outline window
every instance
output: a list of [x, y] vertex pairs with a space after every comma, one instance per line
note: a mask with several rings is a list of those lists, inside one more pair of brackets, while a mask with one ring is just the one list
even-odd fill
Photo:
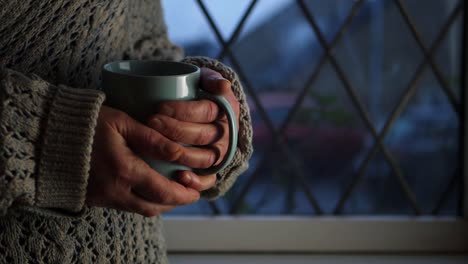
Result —
[[[206, 224], [224, 234], [229, 232], [240, 239], [229, 248], [247, 249], [260, 245], [260, 250], [360, 250], [440, 250], [468, 251], [468, 225], [461, 219], [463, 212], [464, 171], [462, 137], [465, 103], [462, 87], [462, 61], [463, 0], [437, 0], [423, 1], [381, 0], [341, 1], [337, 0], [225, 1], [167, 1], [163, 3], [171, 39], [185, 49], [187, 55], [204, 55], [219, 59], [237, 71], [247, 92], [253, 120], [255, 153], [249, 169], [226, 196], [215, 202], [202, 201], [196, 204], [179, 208], [170, 213], [169, 232], [174, 237], [170, 227], [190, 226], [196, 232], [201, 232]], [[290, 229], [246, 246], [244, 237], [254, 230], [280, 230], [286, 226]], [[351, 240], [340, 244], [338, 239], [344, 235], [354, 238], [359, 237], [366, 229], [371, 234], [364, 244], [355, 244]], [[288, 231], [297, 235], [288, 243], [267, 244], [272, 240], [288, 241]], [[422, 237], [433, 238], [439, 236], [439, 242], [418, 243]], [[190, 250], [198, 247], [177, 242], [179, 250]], [[222, 250], [214, 237], [208, 248]], [[324, 248], [323, 239], [332, 235], [332, 243]], [[174, 217], [178, 215], [197, 215], [190, 220]], [[382, 242], [379, 236], [392, 237], [391, 241]], [[225, 223], [233, 223], [227, 232]]]

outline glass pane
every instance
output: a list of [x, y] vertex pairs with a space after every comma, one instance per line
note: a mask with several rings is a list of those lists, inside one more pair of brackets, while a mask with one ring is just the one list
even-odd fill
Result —
[[[332, 66], [326, 62], [317, 79], [312, 85], [298, 111], [286, 128], [284, 134], [290, 147], [304, 167], [303, 170], [306, 175], [308, 187], [312, 189], [316, 195], [323, 210], [328, 213], [332, 213], [344, 189], [352, 180], [351, 176], [361, 160], [363, 155], [367, 153], [370, 143], [374, 141], [363, 121], [349, 97], [342, 83], [337, 76]], [[308, 203], [304, 199], [301, 203]]]
[[426, 71], [422, 77], [416, 93], [405, 110], [395, 124], [384, 141], [394, 155], [409, 183], [412, 190], [416, 196], [418, 204], [424, 212], [428, 213], [434, 208], [444, 189], [448, 185], [455, 173], [458, 154], [459, 128], [458, 118], [431, 71]]
[[[304, 86], [307, 79], [315, 67], [318, 59], [322, 53], [322, 48], [318, 45], [314, 34], [297, 5], [281, 5], [281, 9], [273, 10], [270, 16], [276, 18], [257, 22], [256, 17], [263, 13], [272, 6], [271, 2], [260, 1], [252, 12], [252, 16], [246, 23], [246, 30], [241, 33], [239, 38], [234, 44], [232, 49], [246, 77], [252, 85], [269, 116], [275, 127], [280, 126], [287, 114], [287, 109], [291, 108], [296, 100], [299, 93]], [[283, 106], [278, 111], [278, 105]], [[255, 53], [250, 52], [255, 49]]]
[[365, 105], [374, 126], [380, 130], [397, 104], [423, 58], [423, 54], [419, 48], [415, 40], [393, 1], [367, 1], [360, 13], [354, 20], [335, 50], [337, 60], [346, 72], [348, 77]]
[[[212, 0], [205, 0], [203, 1], [209, 13], [211, 14], [214, 21], [217, 24], [224, 39], [228, 40], [233, 33], [238, 23], [241, 19], [242, 15], [246, 12], [251, 0], [224, 1]], [[229, 10], [229, 12], [219, 12], [219, 10]]]
[[221, 51], [221, 46], [217, 40], [215, 35], [208, 22], [195, 1], [187, 1], [177, 0], [173, 1], [167, 0], [163, 0], [162, 3], [166, 22], [170, 39], [176, 44], [184, 48], [185, 52], [185, 55], [192, 55], [214, 57]]
[[[403, 1], [405, 7], [410, 15], [415, 27], [419, 33], [420, 36], [428, 48], [434, 40], [439, 32], [438, 31], [443, 25], [445, 23], [449, 16], [455, 9], [460, 2], [459, 0], [424, 0], [424, 7], [417, 1]], [[433, 13], [436, 9], [438, 13]]]
[[362, 180], [359, 182], [354, 191], [344, 205], [343, 212], [344, 214], [359, 215], [414, 215], [414, 211], [411, 207], [407, 197], [403, 191], [399, 182], [391, 168], [381, 153], [378, 153], [374, 159], [372, 159]]
[[460, 99], [460, 80], [461, 82], [460, 74], [461, 56], [459, 51], [461, 50], [461, 33], [463, 25], [462, 18], [463, 17], [459, 16], [454, 23], [446, 35], [441, 44], [439, 49], [435, 52], [434, 56], [434, 60], [449, 86], [450, 89], [454, 92], [456, 96], [458, 102]]
[[[326, 1], [320, 0], [309, 0], [304, 2], [310, 12], [315, 18], [319, 28], [326, 39], [328, 43], [332, 42], [338, 32], [348, 16], [352, 9], [354, 5], [357, 1], [352, 1], [330, 0]], [[300, 16], [302, 15], [298, 14]]]
[[[258, 1], [239, 36], [230, 48], [234, 57], [225, 56], [222, 61], [242, 73], [242, 83], [251, 85], [247, 94], [253, 121], [255, 151], [249, 170], [240, 177], [230, 191], [215, 203], [222, 214], [277, 215], [315, 215], [314, 198], [325, 215], [334, 214], [338, 203], [351, 186], [355, 186], [343, 204], [342, 214], [414, 215], [414, 211], [395, 172], [395, 168], [401, 172], [423, 214], [457, 215], [461, 193], [460, 181], [457, 177], [459, 146], [459, 119], [429, 64], [422, 75], [415, 75], [419, 65], [424, 62], [424, 55], [395, 2], [388, 0], [364, 2], [332, 51], [349, 85], [353, 89], [376, 130], [380, 133], [409, 87], [411, 80], [417, 80], [417, 91], [392, 125], [383, 141], [397, 167], [393, 168], [380, 150], [371, 160], [359, 181], [355, 183], [363, 161], [375, 143], [375, 139], [346, 89], [346, 85], [328, 60], [319, 65], [324, 50], [313, 29], [296, 1], [276, 1]], [[169, 33], [173, 41], [186, 49], [186, 54], [216, 57], [222, 49], [196, 1], [163, 0]], [[426, 47], [430, 48], [453, 11], [459, 8], [460, 0], [424, 1], [424, 9], [419, 1], [402, 1]], [[453, 24], [432, 56], [450, 89], [459, 97], [461, 40], [461, 22], [460, 17]], [[304, 2], [329, 44], [340, 30], [357, 1], [313, 0]], [[246, 0], [224, 2], [205, 0], [205, 4], [225, 40], [229, 39], [251, 2]], [[207, 202], [202, 201], [193, 205], [176, 209], [171, 213], [212, 214], [213, 210]], [[282, 147], [274, 140], [272, 128], [281, 134]], [[267, 116], [262, 116], [261, 109], [266, 111]], [[316, 79], [310, 79], [316, 73]]]

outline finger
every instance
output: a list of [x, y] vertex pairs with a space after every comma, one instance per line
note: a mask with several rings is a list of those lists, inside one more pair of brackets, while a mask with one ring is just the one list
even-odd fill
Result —
[[237, 120], [239, 117], [239, 107], [240, 109], [239, 103], [232, 89], [232, 86], [230, 81], [226, 79], [219, 73], [215, 71], [208, 68], [201, 68], [201, 81], [203, 89], [204, 89], [212, 93], [220, 95], [224, 97], [229, 103], [233, 109], [236, 115]]
[[229, 143], [229, 134], [224, 131], [228, 131], [227, 124], [216, 124], [219, 126], [219, 130], [224, 130], [219, 134], [221, 134], [221, 138], [212, 144], [200, 146], [186, 146], [180, 145], [181, 150], [178, 154], [178, 156], [174, 156], [169, 159], [163, 159], [165, 160], [174, 162], [185, 165], [192, 168], [208, 168], [214, 165], [216, 165], [222, 161], [227, 151]]
[[196, 101], [170, 101], [162, 103], [159, 107], [158, 113], [174, 118], [181, 121], [193, 122], [202, 123], [210, 123], [221, 118], [222, 117], [222, 113], [218, 106], [213, 102], [209, 100], [200, 100]]
[[192, 188], [201, 192], [202, 191], [207, 190], [211, 188], [215, 185], [217, 179], [215, 174], [204, 176], [200, 176], [192, 172], [188, 171], [183, 171], [179, 173], [178, 181], [184, 185], [184, 186]]
[[133, 191], [145, 199], [151, 202], [163, 205], [183, 205], [190, 204], [196, 201], [200, 198], [199, 192], [193, 189], [184, 186], [174, 181], [169, 180], [148, 166], [143, 160], [139, 160], [139, 162], [134, 165], [131, 171], [132, 176], [130, 181]]
[[129, 117], [128, 116], [125, 123], [122, 135], [130, 146], [130, 148], [140, 154], [146, 155], [156, 159], [160, 159], [170, 161], [177, 160], [182, 154], [182, 146], [176, 142], [170, 140], [155, 130], [141, 124]]
[[[170, 140], [155, 130], [145, 126], [131, 119], [126, 126], [126, 130], [124, 136], [129, 143], [131, 148], [141, 154], [149, 156], [153, 158], [168, 161], [175, 162], [194, 168], [207, 168], [212, 166], [225, 151], [220, 152], [215, 148], [211, 149], [192, 147], [185, 147], [175, 142]], [[221, 140], [216, 143], [217, 145]]]
[[135, 130], [129, 133], [129, 141], [131, 144], [131, 148], [136, 150], [140, 154], [146, 155], [156, 159], [179, 163], [192, 168], [207, 168], [215, 164], [221, 156], [227, 150], [223, 149], [220, 150], [219, 144], [224, 142], [226, 140], [219, 140], [213, 145], [217, 147], [206, 148], [192, 147], [187, 147], [170, 140], [155, 130], [142, 125], [138, 125], [133, 129]]
[[142, 215], [146, 217], [152, 217], [156, 216], [173, 209], [176, 206], [168, 205], [162, 205], [153, 203], [146, 200], [137, 194], [133, 192], [129, 192], [124, 198], [122, 205], [125, 211], [132, 212]]
[[158, 114], [152, 117], [148, 122], [148, 126], [156, 130], [163, 135], [173, 141], [186, 144], [195, 145], [206, 145], [211, 144], [219, 140], [223, 133], [223, 129], [220, 125], [212, 124], [203, 124], [190, 122], [180, 121], [176, 119], [166, 116]]
[[206, 147], [184, 147], [182, 153], [179, 158], [173, 161], [191, 168], [198, 168], [196, 169], [208, 168], [214, 165], [220, 159], [223, 152], [219, 151], [217, 147], [208, 146]]
[[219, 73], [211, 69], [207, 68], [202, 68], [201, 71], [201, 81], [203, 89], [216, 94], [227, 96], [234, 95], [231, 88], [231, 82], [225, 78]]

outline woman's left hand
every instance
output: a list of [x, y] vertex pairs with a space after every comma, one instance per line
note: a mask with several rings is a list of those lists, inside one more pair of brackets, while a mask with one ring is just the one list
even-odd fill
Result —
[[[179, 162], [191, 168], [208, 168], [222, 161], [227, 151], [229, 143], [229, 131], [227, 119], [224, 114], [215, 103], [209, 100], [198, 100], [196, 101], [170, 101], [161, 105], [158, 113], [150, 118], [147, 125], [173, 141], [191, 145], [183, 156], [186, 157]], [[207, 91], [224, 97], [231, 105], [236, 115], [237, 123], [239, 125], [239, 104], [231, 88], [231, 83], [219, 73], [207, 68], [201, 68], [201, 84], [203, 89]], [[189, 171], [184, 171], [179, 174], [178, 182], [186, 186], [197, 190], [202, 191], [212, 188], [216, 182], [216, 175], [201, 176]]]

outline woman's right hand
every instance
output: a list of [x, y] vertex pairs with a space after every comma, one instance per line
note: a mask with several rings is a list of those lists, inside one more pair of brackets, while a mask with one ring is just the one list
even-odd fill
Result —
[[139, 123], [121, 111], [103, 105], [100, 112], [95, 133], [91, 161], [91, 165], [86, 198], [87, 205], [93, 206], [113, 208], [124, 211], [133, 212], [149, 217], [160, 214], [177, 206], [189, 204], [197, 201], [200, 197], [199, 191], [184, 186], [161, 175], [150, 167], [132, 151], [161, 160], [175, 161], [183, 156], [183, 147], [177, 143], [168, 139], [155, 130]]

